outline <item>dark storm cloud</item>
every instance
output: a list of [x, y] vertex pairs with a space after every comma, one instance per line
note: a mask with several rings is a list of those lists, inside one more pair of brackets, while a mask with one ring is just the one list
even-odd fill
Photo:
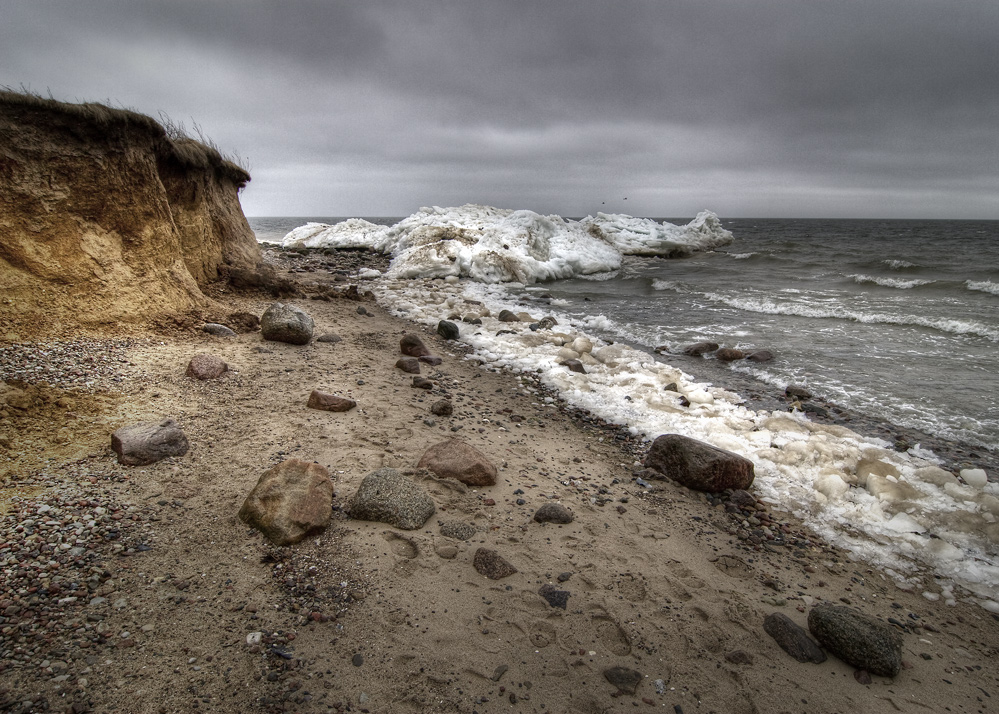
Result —
[[243, 199], [249, 213], [408, 213], [422, 204], [473, 201], [575, 214], [605, 209], [676, 216], [708, 206], [726, 215], [996, 215], [999, 87], [999, 14], [993, 0], [954, 3], [890, 0], [859, 2], [525, 2], [315, 2], [17, 3], [0, 28], [0, 84], [24, 84], [69, 100], [109, 98], [155, 115], [158, 110], [201, 124], [219, 143], [250, 157], [255, 178]]

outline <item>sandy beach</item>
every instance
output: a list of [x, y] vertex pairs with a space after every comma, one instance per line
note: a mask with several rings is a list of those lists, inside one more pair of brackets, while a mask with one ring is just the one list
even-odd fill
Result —
[[[391, 316], [371, 300], [317, 299], [309, 285], [329, 275], [280, 271], [303, 286], [303, 296], [291, 300], [315, 319], [316, 335], [335, 333], [341, 340], [299, 346], [263, 340], [258, 330], [227, 338], [206, 334], [194, 318], [126, 335], [92, 335], [77, 344], [3, 345], [6, 385], [0, 432], [0, 712], [606, 712], [650, 708], [674, 712], [988, 712], [999, 693], [994, 663], [999, 643], [999, 619], [975, 605], [936, 603], [824, 545], [799, 522], [775, 509], [706, 496], [665, 480], [640, 479], [645, 446], [545, 399], [529, 376], [483, 370], [461, 345]], [[793, 660], [763, 629], [764, 617], [779, 611], [804, 628], [814, 604], [847, 604], [892, 626], [902, 639], [902, 671], [893, 678], [867, 674], [831, 655], [821, 664]], [[291, 457], [324, 465], [334, 481], [334, 518], [325, 533], [279, 549], [236, 517], [262, 472]], [[437, 511], [422, 528], [410, 531], [348, 517], [346, 507], [365, 475], [383, 466], [405, 471], [431, 494]], [[110, 433], [124, 425], [175, 418], [191, 442], [188, 453], [146, 466], [121, 466], [110, 448]], [[483, 452], [499, 471], [496, 486], [475, 488], [412, 471], [427, 447], [456, 436]], [[443, 362], [421, 367], [434, 389], [417, 389], [396, 365], [403, 335], [416, 333]], [[274, 300], [265, 294], [221, 292], [211, 296], [228, 311], [261, 314]], [[220, 379], [201, 382], [184, 375], [191, 357], [207, 353], [225, 359], [230, 371]], [[501, 580], [487, 579], [472, 566], [478, 548], [493, 549], [518, 571]], [[352, 398], [357, 408], [338, 414], [305, 408], [312, 389]], [[531, 516], [552, 501], [568, 507], [576, 518], [569, 524], [537, 523]], [[455, 407], [451, 416], [432, 415], [430, 405], [447, 396]], [[636, 684], [614, 680], [613, 667], [640, 674]], [[36, 371], [12, 376], [14, 356]]]

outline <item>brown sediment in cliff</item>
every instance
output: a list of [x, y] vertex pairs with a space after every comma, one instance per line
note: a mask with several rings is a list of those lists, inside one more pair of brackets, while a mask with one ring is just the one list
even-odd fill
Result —
[[238, 191], [251, 179], [246, 171], [200, 141], [170, 137], [162, 125], [146, 115], [96, 104], [70, 104], [13, 92], [0, 92], [0, 339], [11, 341], [81, 329], [100, 331], [125, 324], [139, 325], [171, 315], [199, 313], [216, 307], [203, 291], [234, 269], [252, 269], [260, 263], [259, 247], [239, 205]]

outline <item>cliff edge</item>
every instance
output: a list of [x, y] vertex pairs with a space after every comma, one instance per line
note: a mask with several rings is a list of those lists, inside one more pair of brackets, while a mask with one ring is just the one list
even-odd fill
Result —
[[163, 126], [146, 115], [96, 104], [71, 104], [0, 90], [0, 341], [59, 334], [71, 328], [105, 329], [121, 323], [141, 323], [167, 315], [197, 311], [213, 306], [202, 290], [237, 269], [255, 269], [261, 261], [259, 247], [240, 207], [238, 193], [251, 176], [211, 147], [193, 139], [169, 137]]

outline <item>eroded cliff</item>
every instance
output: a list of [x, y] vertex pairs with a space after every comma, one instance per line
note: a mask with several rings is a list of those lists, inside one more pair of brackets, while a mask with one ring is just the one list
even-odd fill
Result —
[[202, 289], [238, 268], [254, 268], [260, 261], [259, 247], [239, 205], [238, 192], [251, 179], [247, 172], [201, 142], [168, 137], [163, 126], [145, 115], [95, 104], [68, 104], [12, 92], [0, 92], [0, 339], [19, 339], [58, 334], [77, 327], [98, 329], [212, 308]]

